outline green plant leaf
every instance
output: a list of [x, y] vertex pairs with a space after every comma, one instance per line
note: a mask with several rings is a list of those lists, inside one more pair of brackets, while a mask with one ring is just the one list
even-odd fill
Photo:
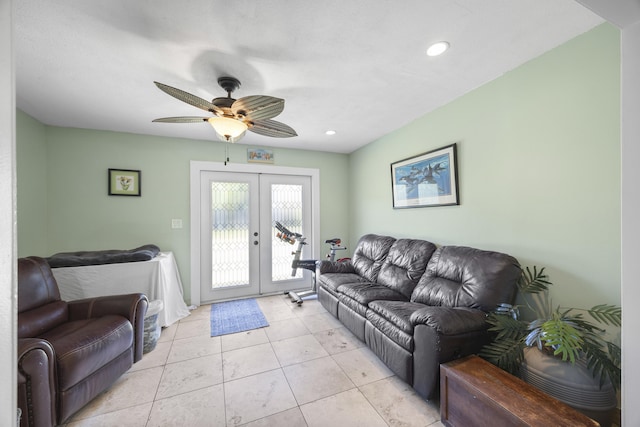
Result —
[[517, 320], [516, 320], [509, 316], [500, 314], [490, 313], [486, 320], [490, 326], [488, 330], [491, 332], [497, 332], [496, 337], [497, 340], [508, 339], [516, 340], [521, 338], [527, 329], [527, 323]]
[[597, 305], [590, 309], [553, 307], [548, 291], [551, 284], [544, 268], [533, 267], [522, 268], [517, 284], [525, 304], [519, 307], [530, 309], [536, 318], [530, 322], [519, 321], [518, 307], [503, 303], [498, 311], [487, 315], [488, 330], [494, 335], [494, 340], [483, 348], [480, 355], [503, 369], [517, 375], [523, 359], [523, 350], [525, 346], [536, 346], [542, 349], [547, 348], [564, 361], [574, 362], [579, 358], [584, 358], [590, 371], [594, 377], [600, 379], [601, 386], [609, 379], [617, 390], [621, 381], [621, 351], [619, 346], [602, 338], [606, 332], [599, 324], [610, 326], [621, 326], [621, 307], [605, 304]]
[[610, 352], [604, 351], [602, 342], [595, 342], [592, 340], [587, 340], [583, 346], [583, 349], [587, 363], [587, 367], [595, 378], [598, 378], [600, 387], [604, 385], [607, 380], [610, 380], [614, 388], [618, 390], [621, 383], [621, 371], [619, 363], [616, 363], [616, 358], [619, 362], [619, 357], [615, 356], [612, 357], [612, 354], [620, 351], [619, 347], [612, 343], [607, 342]]
[[545, 268], [544, 267], [538, 271], [536, 266], [533, 267], [533, 272], [528, 266], [524, 269], [522, 269], [522, 273], [517, 283], [520, 292], [533, 294], [548, 291], [548, 287], [552, 284], [548, 279], [548, 276], [544, 272]]
[[588, 312], [594, 319], [601, 323], [606, 325], [621, 326], [621, 309], [619, 306], [604, 304], [600, 304], [602, 305], [597, 305], [591, 308]]
[[598, 327], [589, 321], [585, 319], [584, 320], [580, 314], [569, 317], [570, 321], [580, 330], [593, 334], [601, 334], [605, 332], [605, 330]]
[[615, 366], [620, 367], [621, 365], [621, 348], [617, 345], [611, 342], [607, 341], [606, 343], [609, 356], [612, 362]]
[[508, 339], [496, 339], [491, 343], [483, 347], [478, 355], [504, 370], [514, 375], [519, 375], [521, 365], [524, 359], [524, 355], [523, 351], [524, 347], [522, 340]]
[[542, 346], [550, 347], [556, 356], [561, 356], [562, 360], [574, 363], [580, 352], [583, 342], [582, 334], [572, 324], [561, 317], [556, 311], [553, 318], [546, 321], [538, 328], [533, 329], [525, 341], [528, 345], [535, 340], [539, 347]]

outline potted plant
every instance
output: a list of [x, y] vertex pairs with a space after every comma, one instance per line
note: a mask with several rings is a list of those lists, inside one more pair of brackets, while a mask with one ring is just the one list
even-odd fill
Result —
[[[503, 303], [493, 312], [488, 315], [487, 321], [491, 326], [489, 330], [495, 334], [494, 340], [485, 347], [479, 355], [517, 376], [524, 358], [523, 352], [526, 347], [536, 346], [539, 350], [550, 353], [574, 364], [579, 358], [584, 358], [594, 377], [600, 377], [601, 384], [609, 380], [617, 390], [620, 386], [621, 374], [621, 351], [619, 346], [605, 339], [605, 330], [595, 324], [621, 326], [621, 307], [605, 304], [597, 305], [588, 310], [579, 308], [553, 307], [547, 292], [551, 283], [543, 268], [539, 270], [534, 266], [532, 270], [526, 267], [516, 285], [525, 305], [515, 306]], [[520, 320], [520, 308], [528, 309], [534, 317], [533, 320]], [[591, 319], [583, 317], [586, 312]]]
[[[522, 274], [517, 283], [518, 290], [523, 304], [519, 305], [502, 304], [486, 317], [494, 336], [493, 340], [483, 348], [479, 355], [499, 367], [519, 377], [526, 369], [531, 349], [536, 349], [554, 359], [554, 364], [558, 366], [557, 360], [561, 360], [560, 365], [577, 365], [589, 372], [596, 385], [601, 389], [606, 385], [610, 390], [609, 401], [615, 398], [615, 391], [619, 389], [621, 381], [621, 351], [619, 346], [606, 339], [606, 330], [600, 326], [621, 326], [621, 310], [619, 306], [605, 304], [597, 305], [589, 309], [557, 306], [553, 307], [548, 291], [551, 284], [544, 268], [539, 269], [535, 266], [531, 269], [527, 267], [522, 270]], [[559, 377], [564, 374], [556, 369], [549, 377]], [[559, 388], [553, 385], [547, 389], [543, 386], [543, 392]], [[560, 377], [561, 387], [565, 386]], [[524, 318], [528, 320], [521, 319], [521, 309]], [[570, 405], [581, 409], [579, 405]], [[522, 376], [527, 382], [526, 374]]]

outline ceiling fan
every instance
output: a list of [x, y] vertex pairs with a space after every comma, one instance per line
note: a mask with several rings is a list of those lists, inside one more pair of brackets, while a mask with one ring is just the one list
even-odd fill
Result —
[[270, 119], [281, 113], [284, 108], [284, 99], [260, 95], [243, 97], [237, 100], [231, 97], [231, 93], [240, 86], [240, 81], [232, 77], [220, 77], [217, 82], [227, 93], [227, 97], [215, 97], [211, 102], [176, 88], [158, 82], [154, 82], [158, 88], [177, 99], [196, 107], [215, 114], [211, 117], [195, 117], [191, 116], [158, 118], [152, 122], [173, 123], [187, 123], [210, 122], [220, 140], [233, 143], [241, 139], [247, 130], [264, 136], [282, 138], [298, 136], [295, 130], [283, 123]]

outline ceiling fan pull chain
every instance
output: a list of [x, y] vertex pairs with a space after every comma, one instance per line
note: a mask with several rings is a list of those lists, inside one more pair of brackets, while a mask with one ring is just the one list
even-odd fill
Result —
[[229, 143], [224, 143], [225, 147], [225, 158], [224, 165], [226, 166], [229, 161]]

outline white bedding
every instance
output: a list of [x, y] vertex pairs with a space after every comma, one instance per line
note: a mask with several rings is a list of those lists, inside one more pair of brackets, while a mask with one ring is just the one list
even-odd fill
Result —
[[164, 308], [158, 315], [158, 322], [161, 327], [168, 326], [190, 314], [183, 297], [183, 289], [176, 262], [172, 252], [161, 252], [154, 259], [147, 261], [86, 266], [76, 267], [64, 267], [51, 269], [58, 284], [62, 299], [68, 301], [92, 297], [140, 292], [146, 294], [150, 302], [157, 299], [163, 300]]

